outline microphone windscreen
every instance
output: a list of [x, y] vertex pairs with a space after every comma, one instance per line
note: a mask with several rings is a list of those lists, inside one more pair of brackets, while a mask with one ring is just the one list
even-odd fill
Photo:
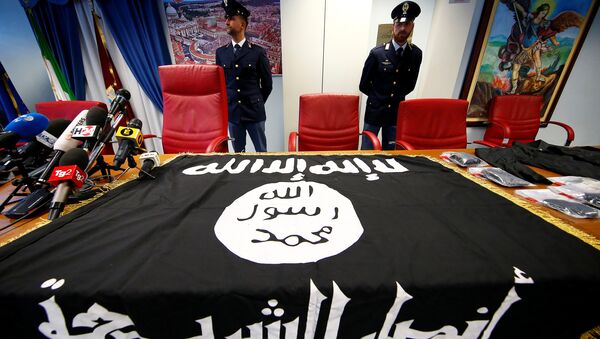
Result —
[[105, 123], [108, 115], [108, 111], [98, 106], [94, 106], [89, 109], [86, 118], [86, 125], [104, 126]]
[[19, 141], [20, 137], [17, 133], [13, 132], [4, 132], [0, 134], [0, 148], [13, 148], [16, 144]]
[[37, 113], [30, 113], [19, 116], [8, 124], [4, 130], [17, 133], [20, 137], [26, 140], [32, 140], [37, 135], [43, 131], [48, 127], [49, 123], [48, 118], [41, 114]]
[[47, 132], [54, 136], [58, 138], [67, 128], [71, 122], [71, 120], [69, 120], [62, 118], [58, 118], [50, 121], [46, 131]]
[[127, 126], [132, 128], [141, 129], [143, 124], [141, 120], [137, 118], [134, 118], [129, 121]]
[[131, 96], [129, 91], [125, 89], [120, 89], [116, 91], [116, 95], [118, 95], [124, 97], [127, 101], [129, 100]]
[[65, 153], [60, 159], [59, 166], [66, 166], [77, 165], [80, 169], [85, 169], [88, 163], [88, 155], [86, 151], [80, 148], [73, 148]]

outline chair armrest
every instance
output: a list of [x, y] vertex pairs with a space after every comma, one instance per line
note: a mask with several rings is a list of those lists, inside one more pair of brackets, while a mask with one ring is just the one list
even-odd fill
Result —
[[288, 151], [291, 152], [296, 152], [297, 150], [297, 138], [298, 134], [296, 131], [292, 131], [291, 133], [290, 131], [288, 142]]
[[574, 139], [575, 134], [573, 129], [568, 125], [564, 123], [555, 121], [548, 121], [548, 124], [552, 124], [557, 125], [565, 129], [567, 133], [567, 140], [566, 138], [565, 146], [569, 146]]
[[157, 138], [161, 138], [154, 134], [143, 134], [143, 138], [146, 139]]
[[401, 140], [397, 140], [396, 143], [396, 149], [398, 149], [398, 146], [402, 148], [399, 149], [411, 150], [413, 150], [416, 148], [409, 143]]
[[499, 122], [490, 122], [488, 127], [488, 129], [499, 130], [502, 135], [502, 143], [495, 143], [483, 140], [473, 141], [476, 143], [484, 145], [490, 147], [510, 147], [514, 141], [509, 137], [513, 134], [510, 126]]
[[502, 138], [503, 136], [502, 144], [498, 146], [505, 146], [503, 147], [511, 146], [513, 142], [509, 136], [513, 135], [510, 126], [507, 125], [499, 122], [490, 122], [490, 127], [495, 128], [493, 127], [499, 128], [502, 132], [503, 133]]
[[208, 153], [212, 153], [216, 152], [223, 143], [225, 143], [225, 149], [227, 149], [227, 147], [226, 142], [230, 139], [226, 136], [219, 136], [212, 140], [208, 146], [207, 147], [206, 152]]
[[359, 135], [363, 135], [368, 137], [371, 142], [373, 146], [373, 150], [378, 150], [378, 151], [382, 150], [381, 142], [379, 140], [375, 134], [369, 131], [364, 131]]
[[487, 147], [493, 148], [498, 147], [504, 147], [505, 145], [495, 143], [486, 141], [484, 140], [476, 140], [472, 142], [474, 143], [486, 146]]

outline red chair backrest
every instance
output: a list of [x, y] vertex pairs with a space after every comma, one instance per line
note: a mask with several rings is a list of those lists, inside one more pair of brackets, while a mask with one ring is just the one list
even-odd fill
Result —
[[[488, 120], [491, 122], [497, 122], [509, 126], [511, 130], [511, 135], [504, 136], [510, 139], [509, 144], [515, 141], [526, 143], [534, 141], [540, 127], [540, 114], [543, 104], [541, 96], [519, 95], [504, 95], [502, 96], [496, 96], [491, 100], [488, 112]], [[486, 129], [483, 140], [499, 144], [502, 144], [504, 134], [501, 129], [492, 124]]]
[[425, 98], [427, 99], [415, 99], [402, 101], [399, 106], [398, 112], [396, 141], [402, 141], [410, 143], [416, 149], [466, 148], [467, 141], [466, 132], [466, 120], [468, 104], [467, 100], [435, 98], [433, 99]]
[[[163, 125], [162, 140], [164, 152], [169, 153], [189, 152], [204, 153], [212, 140], [220, 136], [227, 136], [228, 126], [228, 113], [226, 87], [224, 72], [221, 67], [214, 65], [168, 65], [159, 67], [159, 75], [161, 80], [163, 97]], [[216, 151], [228, 151], [225, 149], [220, 149]], [[225, 142], [223, 148], [227, 148]]]
[[64, 101], [44, 102], [36, 103], [35, 108], [36, 112], [44, 115], [50, 120], [58, 118], [63, 118], [73, 120], [81, 111], [86, 110], [94, 106], [99, 106], [107, 110], [107, 107], [105, 103], [97, 101], [81, 101], [75, 100], [73, 101]]
[[335, 94], [327, 94], [306, 94], [300, 96], [299, 110], [298, 143], [298, 151], [339, 150], [354, 150], [358, 149], [359, 135], [359, 95]]
[[[43, 102], [37, 103], [35, 106], [36, 111], [51, 120], [59, 118], [65, 118], [63, 119], [73, 120], [81, 111], [86, 110], [92, 107], [97, 106], [107, 110], [107, 106], [104, 102], [94, 101], [72, 100], [74, 101], [65, 101]], [[102, 152], [103, 155], [113, 155], [114, 151], [111, 145], [107, 145]], [[125, 125], [124, 120], [122, 120], [118, 126]]]

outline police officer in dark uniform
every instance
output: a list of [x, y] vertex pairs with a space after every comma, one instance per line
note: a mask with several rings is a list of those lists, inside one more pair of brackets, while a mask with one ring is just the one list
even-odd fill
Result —
[[[390, 42], [372, 49], [365, 63], [360, 82], [359, 90], [368, 96], [364, 122], [364, 130], [370, 131], [377, 135], [382, 129], [382, 149], [395, 149], [396, 123], [399, 103], [404, 100], [406, 95], [414, 89], [419, 72], [422, 59], [422, 51], [415, 45], [406, 41], [414, 28], [414, 20], [420, 13], [422, 9], [413, 1], [404, 1], [394, 8], [391, 13], [393, 21], [393, 37]], [[363, 137], [362, 149], [373, 149], [371, 142]]]
[[250, 13], [247, 9], [235, 0], [225, 0], [221, 3], [225, 11], [227, 31], [232, 38], [232, 42], [217, 49], [216, 54], [216, 64], [224, 68], [227, 86], [229, 130], [230, 135], [233, 139], [233, 145], [235, 152], [244, 152], [246, 144], [246, 130], [250, 136], [257, 152], [266, 152], [267, 148], [266, 142], [265, 127], [266, 114], [264, 105], [272, 89], [272, 80], [269, 61], [263, 48], [246, 40], [245, 34]]

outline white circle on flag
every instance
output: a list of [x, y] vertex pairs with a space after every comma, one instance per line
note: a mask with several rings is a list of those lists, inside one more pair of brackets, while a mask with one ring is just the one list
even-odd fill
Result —
[[360, 237], [364, 230], [350, 200], [335, 190], [321, 183], [300, 181], [301, 182], [282, 182], [266, 184], [245, 193], [225, 209], [215, 224], [215, 234], [224, 246], [239, 257], [262, 264], [308, 263], [339, 254], [354, 244]]

